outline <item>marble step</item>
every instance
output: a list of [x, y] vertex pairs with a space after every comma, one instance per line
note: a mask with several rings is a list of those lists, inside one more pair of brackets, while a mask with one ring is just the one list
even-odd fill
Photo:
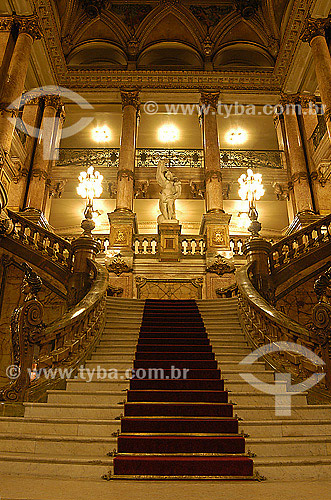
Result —
[[118, 382], [117, 388], [104, 394], [100, 395], [100, 393], [96, 392], [92, 394], [85, 391], [75, 392], [60, 390], [56, 390], [48, 391], [48, 403], [56, 405], [87, 405], [91, 407], [100, 406], [107, 406], [107, 407], [119, 404], [126, 400], [126, 389], [129, 389], [129, 383], [125, 381]]
[[116, 437], [109, 437], [105, 436], [99, 437], [70, 436], [52, 435], [41, 435], [37, 433], [32, 435], [9, 434], [0, 434], [0, 455], [4, 453], [11, 453], [28, 454], [32, 456], [38, 455], [73, 456], [77, 457], [82, 456], [97, 457], [101, 459], [107, 458], [108, 453], [118, 446]]
[[33, 418], [37, 417], [42, 418], [76, 418], [78, 415], [82, 419], [112, 420], [119, 416], [124, 410], [124, 404], [118, 404], [118, 402], [124, 399], [122, 394], [121, 396], [117, 396], [115, 404], [105, 405], [97, 405], [93, 406], [88, 404], [84, 405], [69, 403], [65, 404], [57, 403], [29, 403], [25, 404], [25, 417], [29, 417]]
[[100, 480], [102, 475], [106, 474], [112, 466], [113, 460], [107, 457], [103, 458], [89, 457], [72, 457], [53, 455], [32, 455], [23, 453], [17, 454], [7, 453], [0, 453], [0, 474], [8, 474], [8, 471], [15, 471], [15, 474], [27, 476], [26, 475], [38, 477], [54, 477], [58, 478]]
[[316, 481], [316, 485], [318, 485], [318, 480], [322, 480], [331, 479], [331, 457], [327, 456], [312, 456], [295, 457], [263, 457], [254, 459], [255, 468], [260, 474], [268, 479], [268, 480], [281, 482], [286, 481], [303, 481], [312, 480]]
[[[272, 395], [266, 394], [262, 392], [233, 392], [229, 394], [229, 401], [239, 406], [253, 406], [257, 407], [264, 406], [268, 406], [271, 408], [275, 408], [275, 397]], [[306, 395], [300, 394], [292, 397], [292, 405], [306, 405]], [[234, 412], [237, 412], [236, 407]]]
[[[331, 405], [310, 405], [306, 404], [302, 406], [293, 405], [291, 407], [291, 418], [299, 420], [302, 419], [330, 419], [331, 411]], [[275, 416], [275, 411], [274, 407], [266, 406], [259, 407], [236, 405], [236, 413], [246, 421], [251, 420], [263, 419], [268, 420], [274, 419], [275, 420], [280, 420], [284, 418]]]
[[[123, 369], [130, 368], [125, 364], [132, 362], [131, 356], [123, 357], [121, 361], [117, 361], [111, 354], [100, 354], [96, 353], [91, 355], [91, 360], [87, 361], [86, 366], [87, 367], [91, 366], [92, 363], [94, 367], [95, 366], [102, 363], [108, 363], [112, 364], [116, 361], [117, 366], [113, 368]], [[218, 354], [217, 358], [219, 362], [226, 361], [236, 362], [238, 363], [245, 357], [247, 353], [245, 352], [242, 354], [230, 352]]]
[[299, 457], [322, 456], [331, 456], [331, 436], [306, 436], [300, 437], [297, 436], [293, 437], [289, 437], [271, 438], [267, 437], [259, 438], [246, 438], [246, 449], [254, 453], [259, 457], [284, 457], [295, 456]]
[[287, 418], [283, 417], [283, 419], [273, 420], [240, 421], [239, 424], [240, 431], [242, 430], [252, 438], [279, 437], [283, 437], [324, 436], [331, 436], [331, 420], [302, 419], [296, 420], [290, 417]]
[[[75, 418], [71, 419], [60, 418], [42, 418], [20, 417], [0, 417], [0, 433], [29, 434], [45, 434], [81, 436], [111, 436], [112, 432], [116, 431], [119, 427], [119, 421], [114, 419], [98, 420], [91, 420]], [[105, 397], [109, 397], [108, 392]], [[103, 403], [106, 404], [105, 400]]]
[[[97, 347], [97, 348], [101, 348], [108, 349], [114, 352], [122, 352], [131, 353], [132, 349], [136, 350], [136, 343], [135, 345], [129, 341], [118, 342], [101, 340]], [[248, 348], [247, 342], [243, 340], [238, 341], [230, 340], [226, 340], [222, 341], [217, 341], [212, 344], [211, 343], [212, 351], [218, 350], [224, 347], [230, 347], [228, 346]], [[156, 339], [155, 343], [158, 341]]]
[[[225, 345], [220, 347], [218, 346], [213, 349], [215, 356], [219, 356], [228, 352], [234, 352], [232, 353], [247, 355], [251, 350], [248, 346]], [[101, 346], [97, 346], [93, 354], [103, 355], [106, 354], [113, 355], [114, 359], [119, 358], [122, 356], [126, 357], [131, 355], [133, 355], [126, 350], [119, 351], [121, 350], [117, 350], [110, 348]], [[147, 350], [145, 351], [138, 351], [141, 352], [148, 352]], [[201, 354], [201, 360], [203, 357], [202, 352]], [[155, 351], [149, 351], [152, 352], [157, 352]], [[166, 352], [165, 350], [161, 352]], [[174, 352], [176, 351], [171, 351]]]

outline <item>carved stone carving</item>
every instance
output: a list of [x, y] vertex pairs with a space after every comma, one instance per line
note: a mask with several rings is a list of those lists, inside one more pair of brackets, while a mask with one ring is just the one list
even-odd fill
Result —
[[14, 23], [14, 18], [15, 17], [11, 16], [0, 17], [0, 31], [11, 31], [12, 28]]
[[114, 257], [106, 262], [106, 267], [108, 271], [114, 273], [118, 276], [119, 276], [123, 273], [125, 273], [132, 272], [132, 268], [129, 267], [126, 262], [122, 255], [119, 253]]
[[13, 364], [11, 376], [14, 381], [0, 391], [0, 400], [5, 401], [23, 401], [31, 380], [29, 371], [32, 367], [34, 345], [39, 343], [42, 339], [43, 331], [45, 326], [43, 322], [43, 306], [38, 300], [37, 295], [42, 287], [42, 280], [32, 269], [32, 268], [24, 262], [22, 266], [25, 273], [22, 285], [22, 292], [25, 296], [23, 305], [14, 310], [11, 320], [11, 330], [13, 353]]
[[216, 179], [220, 182], [222, 181], [222, 175], [220, 170], [206, 170], [205, 173], [205, 180], [206, 182]]
[[204, 198], [205, 193], [205, 189], [202, 183], [198, 183], [192, 180], [190, 182], [190, 186], [192, 194], [194, 199], [199, 198]]
[[108, 0], [79, 0], [79, 2], [84, 10], [88, 17], [93, 18], [94, 18], [101, 14], [101, 10], [105, 8], [107, 1]]
[[139, 96], [139, 89], [129, 90], [127, 90], [121, 89], [121, 93], [122, 107], [123, 108], [126, 106], [134, 106], [137, 110], [138, 108], [140, 103]]
[[327, 183], [327, 182], [331, 180], [331, 163], [327, 162], [329, 163], [324, 163], [319, 165], [316, 171], [311, 173], [311, 179], [320, 183], [323, 188]]
[[171, 171], [167, 169], [164, 160], [160, 160], [158, 164], [157, 170], [156, 179], [158, 183], [161, 188], [159, 206], [161, 213], [158, 218], [158, 223], [163, 222], [166, 220], [176, 220], [175, 204], [175, 200], [178, 199], [181, 194], [181, 182], [174, 175]]
[[204, 107], [208, 106], [212, 108], [217, 109], [218, 104], [220, 95], [220, 91], [203, 91], [202, 90], [200, 99], [201, 105], [206, 106]]
[[15, 176], [13, 177], [12, 181], [16, 184], [18, 184], [22, 179], [27, 177], [28, 175], [28, 169], [24, 167], [21, 165], [19, 165], [18, 169], [17, 167], [17, 172]]
[[38, 17], [35, 15], [31, 16], [21, 17], [15, 17], [15, 21], [19, 26], [19, 32], [21, 33], [25, 33], [29, 35], [35, 40], [42, 38], [42, 34], [41, 29], [39, 25]]
[[116, 183], [110, 182], [108, 184], [108, 191], [110, 198], [116, 198], [117, 192], [117, 187]]
[[49, 191], [49, 198], [61, 198], [66, 184], [67, 184], [67, 179], [63, 179], [65, 180], [56, 181], [52, 183], [51, 183]]
[[234, 273], [235, 271], [235, 266], [222, 256], [221, 255], [217, 255], [213, 264], [206, 269], [207, 272], [215, 273], [216, 274], [220, 276], [221, 276], [227, 273]]
[[275, 195], [276, 195], [278, 200], [289, 200], [289, 188], [287, 184], [286, 186], [276, 182], [272, 184], [272, 186], [274, 190]]
[[42, 98], [44, 99], [45, 106], [50, 106], [57, 110], [60, 109], [62, 109], [64, 105], [62, 100], [60, 96], [56, 95], [46, 95]]
[[148, 181], [137, 183], [135, 184], [134, 197], [137, 198], [143, 198], [143, 199], [147, 198], [147, 194], [149, 185], [149, 181], [147, 180]]
[[310, 43], [314, 38], [318, 36], [325, 36], [325, 29], [330, 26], [331, 22], [331, 18], [320, 18], [318, 19], [308, 18], [305, 26], [301, 35], [301, 41]]
[[257, 11], [261, 4], [261, 0], [235, 0], [235, 4], [237, 9], [237, 11], [239, 11], [241, 15], [244, 19], [248, 19], [253, 16]]
[[128, 169], [120, 169], [119, 171], [118, 169], [117, 178], [119, 180], [123, 180], [121, 179], [125, 178], [129, 180], [134, 180], [134, 175], [133, 171], [132, 171]]
[[124, 291], [124, 289], [120, 287], [114, 287], [110, 285], [109, 285], [107, 289], [107, 296], [118, 297], [122, 296]]

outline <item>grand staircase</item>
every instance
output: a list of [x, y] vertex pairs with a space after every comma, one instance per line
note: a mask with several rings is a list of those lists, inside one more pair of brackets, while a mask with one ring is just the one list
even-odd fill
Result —
[[[107, 303], [107, 324], [99, 345], [86, 365], [86, 369], [75, 379], [68, 380], [66, 390], [60, 391], [49, 391], [47, 403], [25, 403], [25, 417], [0, 417], [0, 473], [41, 477], [98, 479], [111, 471], [111, 477], [140, 474], [125, 459], [132, 457], [143, 449], [132, 442], [126, 427], [121, 431], [120, 415], [124, 415], [122, 422], [142, 420], [147, 422], [146, 415], [128, 415], [125, 411], [126, 393], [129, 388], [127, 408], [142, 409], [144, 401], [137, 401], [141, 388], [131, 388], [127, 370], [131, 367], [137, 349], [136, 368], [142, 367], [144, 349], [139, 334], [145, 305], [143, 301], [115, 298], [108, 298]], [[246, 450], [256, 454], [254, 465], [261, 475], [270, 480], [325, 479], [331, 477], [331, 406], [307, 406], [305, 394], [292, 397], [293, 409], [291, 417], [275, 417], [274, 396], [266, 394], [253, 388], [243, 381], [239, 374], [244, 369], [237, 364], [250, 352], [239, 324], [236, 298], [197, 302], [212, 348], [202, 352], [214, 353], [225, 382], [224, 390], [229, 392], [229, 403], [234, 405], [235, 418], [230, 417], [233, 423], [239, 419], [237, 436], [242, 432], [246, 433]], [[249, 370], [262, 380], [272, 383], [274, 375], [261, 360], [250, 366]], [[187, 418], [188, 401], [179, 405], [174, 400], [177, 418]], [[183, 457], [185, 437], [189, 432], [182, 432], [180, 447], [172, 448], [171, 453], [177, 450]], [[161, 448], [152, 448], [158, 441], [149, 439], [150, 454], [157, 455]], [[154, 416], [172, 419], [173, 415], [160, 415], [160, 407], [154, 406]], [[190, 414], [189, 419], [198, 421], [202, 416]], [[211, 354], [212, 370], [218, 370]], [[219, 438], [222, 432], [213, 432], [213, 437]], [[193, 449], [186, 448], [191, 458]], [[136, 390], [134, 402], [130, 400]], [[216, 392], [223, 392], [219, 385]], [[208, 341], [199, 344], [208, 346]], [[174, 388], [169, 388], [174, 396]], [[117, 468], [116, 461], [122, 466]], [[161, 353], [158, 346], [155, 351]]]

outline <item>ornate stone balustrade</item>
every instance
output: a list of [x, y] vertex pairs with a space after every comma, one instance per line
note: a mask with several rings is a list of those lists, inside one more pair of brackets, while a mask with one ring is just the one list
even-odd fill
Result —
[[2, 241], [2, 245], [9, 250], [16, 244], [20, 245], [21, 256], [29, 262], [36, 263], [36, 260], [46, 257], [45, 266], [45, 270], [56, 277], [61, 279], [68, 276], [72, 267], [72, 261], [73, 257], [72, 250], [70, 243], [64, 239], [45, 229], [15, 212], [7, 210], [8, 216], [8, 222], [11, 226], [10, 230]]
[[312, 252], [319, 251], [319, 259], [321, 260], [329, 255], [331, 238], [331, 215], [321, 219], [297, 232], [280, 240], [272, 246], [272, 251], [269, 257], [270, 271], [275, 287], [289, 279], [293, 273], [296, 273], [309, 266]]
[[[277, 310], [263, 298], [255, 288], [252, 283], [249, 276], [252, 270], [251, 265], [246, 265], [237, 271], [236, 275], [238, 287], [238, 294], [240, 317], [242, 326], [253, 349], [275, 342], [283, 341], [294, 343], [305, 346], [320, 357], [324, 358], [323, 347], [317, 336], [311, 331], [298, 324]], [[289, 350], [279, 353], [264, 355], [265, 360], [274, 368], [278, 371], [291, 373], [299, 379], [309, 378], [312, 374], [323, 370], [320, 365], [317, 365], [308, 359], [298, 354], [294, 354], [289, 347]], [[326, 379], [328, 384], [329, 377]]]
[[[167, 166], [171, 167], [204, 168], [204, 157], [202, 149], [166, 149], [146, 148], [136, 150], [136, 168], [155, 168], [160, 158], [166, 161]], [[222, 168], [266, 168], [279, 169], [284, 168], [284, 152], [276, 150], [235, 150], [225, 149], [220, 151], [220, 160]], [[57, 167], [67, 167], [69, 166], [84, 167], [88, 164], [100, 167], [113, 167], [118, 168], [119, 156], [119, 148], [61, 148], [59, 151], [59, 158], [57, 161]]]

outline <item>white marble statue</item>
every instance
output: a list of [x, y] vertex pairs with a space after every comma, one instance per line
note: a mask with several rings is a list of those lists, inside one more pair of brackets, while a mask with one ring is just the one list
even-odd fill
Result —
[[159, 206], [161, 213], [157, 219], [158, 223], [163, 222], [169, 220], [176, 220], [175, 204], [175, 200], [181, 195], [181, 182], [174, 175], [171, 171], [167, 169], [166, 165], [164, 160], [159, 160], [157, 168], [156, 180], [162, 189], [160, 193], [160, 199]]

